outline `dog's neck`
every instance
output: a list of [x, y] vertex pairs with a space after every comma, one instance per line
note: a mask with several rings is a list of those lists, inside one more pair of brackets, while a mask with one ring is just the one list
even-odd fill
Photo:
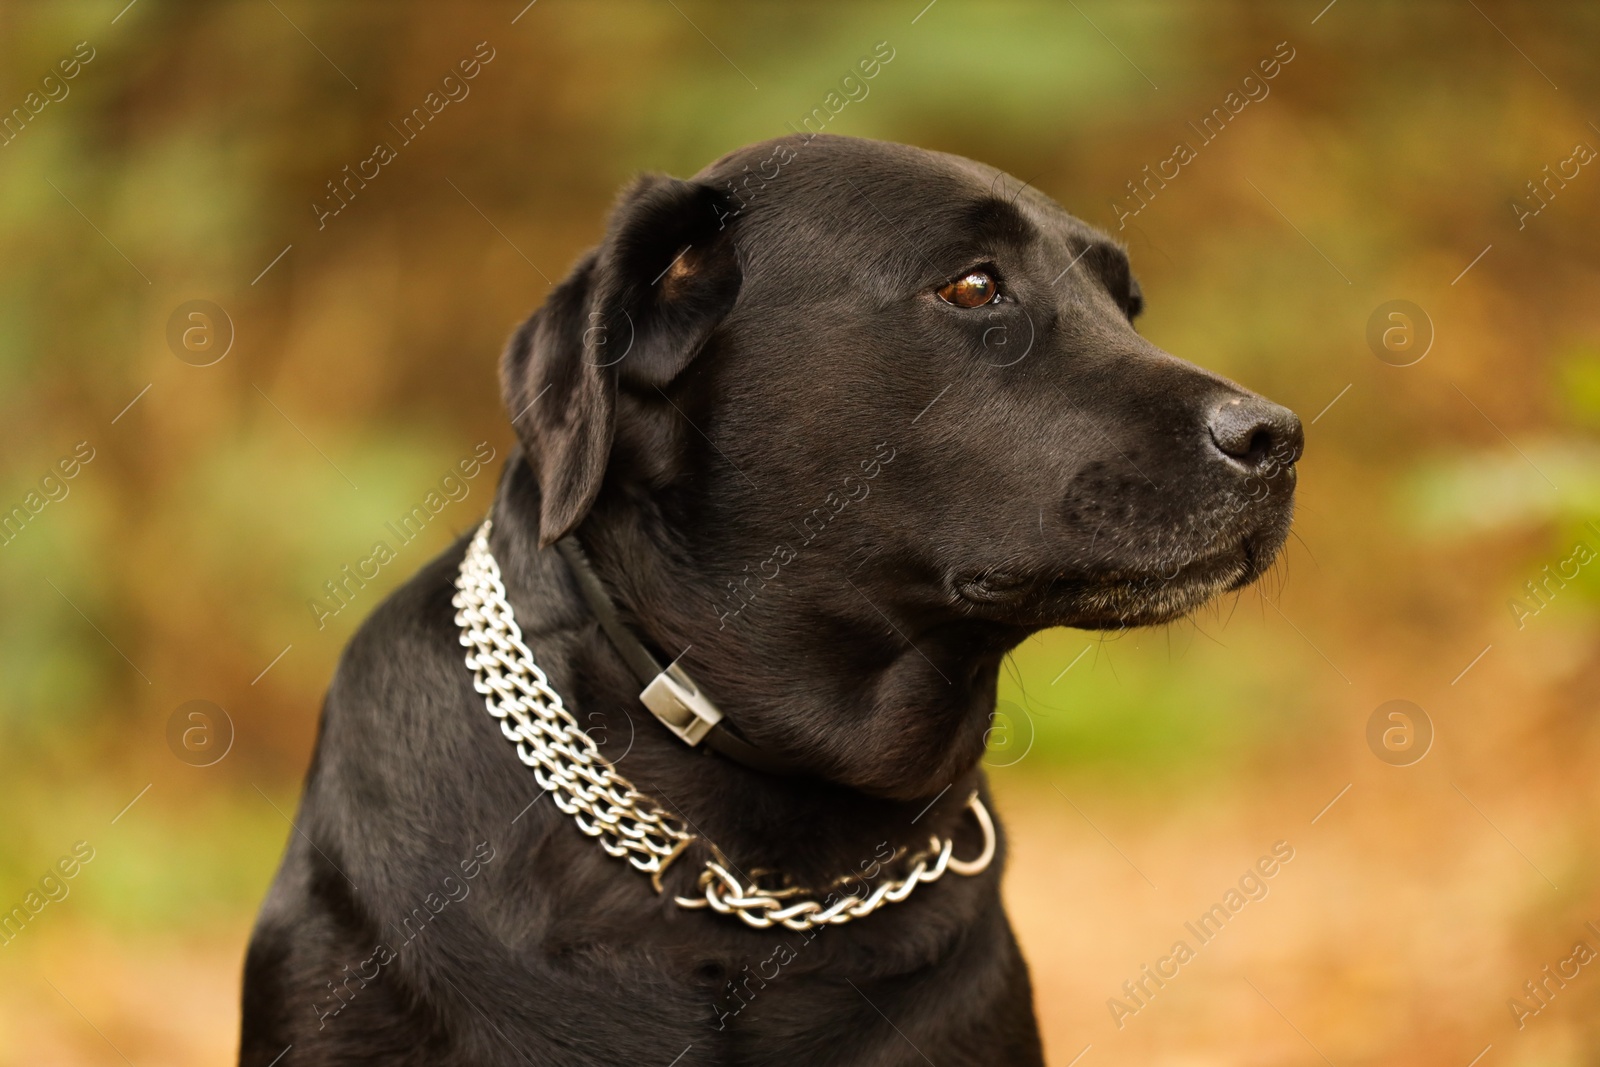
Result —
[[[978, 763], [993, 706], [999, 659], [1017, 638], [961, 622], [932, 625], [903, 615], [866, 577], [799, 572], [762, 603], [752, 604], [732, 620], [720, 611], [716, 570], [697, 562], [696, 553], [717, 548], [683, 542], [653, 514], [617, 493], [602, 494], [578, 535], [625, 622], [666, 657], [675, 658], [750, 741], [797, 764], [807, 772], [788, 782], [761, 775], [778, 795], [824, 789], [919, 806], [948, 788], [957, 806], [978, 779]], [[595, 685], [594, 693], [563, 693], [587, 715], [627, 716], [608, 733], [635, 738], [636, 764], [665, 772], [676, 762], [704, 774], [754, 774], [723, 759], [691, 751], [643, 712], [638, 702], [639, 685], [597, 626], [555, 549], [537, 549], [538, 490], [524, 460], [514, 459], [495, 507], [496, 529], [517, 531], [515, 550], [540, 556], [539, 571], [557, 578], [572, 611], [561, 615], [586, 636], [576, 651], [589, 669], [575, 672]]]

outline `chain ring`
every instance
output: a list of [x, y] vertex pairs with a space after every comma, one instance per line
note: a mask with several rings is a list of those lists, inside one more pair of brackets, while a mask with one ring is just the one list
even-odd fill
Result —
[[[488, 542], [493, 520], [485, 519], [470, 542], [459, 569], [452, 604], [475, 690], [484, 697], [486, 709], [558, 808], [608, 854], [649, 875], [658, 893], [665, 868], [698, 838], [618, 772], [565, 706], [524, 642]], [[755, 878], [742, 883], [714, 845], [697, 880], [698, 897], [673, 897], [680, 907], [734, 915], [751, 927], [766, 929], [778, 925], [798, 932], [848, 922], [907, 898], [918, 884], [935, 882], [951, 869], [969, 877], [987, 868], [996, 850], [992, 819], [974, 791], [968, 802], [984, 833], [986, 847], [977, 859], [963, 862], [952, 859], [953, 840], [932, 835], [926, 848], [909, 858], [910, 870], [900, 878], [883, 882], [863, 897], [847, 893], [825, 904], [799, 887], [763, 888]]]

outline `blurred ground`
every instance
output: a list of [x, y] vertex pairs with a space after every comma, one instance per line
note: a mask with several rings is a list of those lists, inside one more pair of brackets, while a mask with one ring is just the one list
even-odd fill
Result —
[[[1006, 775], [999, 806], [1014, 841], [1006, 896], [1030, 965], [1050, 1063], [1063, 1067], [1089, 1047], [1080, 1063], [1198, 1066], [1332, 1063], [1380, 1065], [1465, 1064], [1488, 1045], [1497, 1064], [1526, 1065], [1593, 1063], [1600, 984], [1589, 967], [1520, 1033], [1503, 1002], [1569, 952], [1595, 910], [1555, 904], [1559, 895], [1451, 789], [1441, 773], [1410, 780], [1354, 759], [1345, 779], [1276, 773], [1242, 785], [1228, 797], [1176, 796], [1130, 803], [1126, 790], [1105, 790], [1067, 776]], [[227, 1062], [237, 1041], [237, 975], [250, 916], [241, 911], [232, 920], [127, 936], [63, 917], [28, 943], [0, 976], [0, 1023], [7, 1063], [166, 1064], [176, 1067]], [[1280, 839], [1294, 846], [1294, 858], [1205, 946], [1186, 930]], [[1119, 1029], [1105, 1003], [1131, 981], [1181, 938], [1196, 948], [1196, 957]], [[1495, 790], [1484, 793], [1504, 825], [1541, 859], [1556, 851], [1526, 799], [1509, 808]], [[1346, 781], [1352, 789], [1313, 826], [1310, 821]]]
[[[1600, 551], [1600, 172], [1577, 149], [1600, 146], [1600, 8], [1498, 2], [908, 3], [753, 5], [689, 2], [350, 4], [90, 2], [0, 6], [0, 110], [0, 212], [0, 508], [29, 511], [0, 550], [0, 909], [19, 904], [81, 840], [94, 856], [0, 953], [0, 1063], [226, 1063], [237, 1032], [237, 969], [249, 923], [284, 845], [326, 683], [342, 643], [377, 601], [484, 511], [492, 485], [483, 475], [322, 629], [307, 602], [482, 441], [506, 454], [493, 362], [503, 340], [599, 232], [613, 192], [640, 169], [683, 174], [830, 106], [827, 129], [962, 153], [1017, 175], [1128, 244], [1149, 305], [1139, 328], [1157, 344], [1296, 408], [1309, 428], [1295, 540], [1266, 582], [1173, 628], [1109, 638], [1055, 630], [1019, 648], [1007, 672], [991, 760], [1015, 849], [1008, 887], [1054, 1063], [1400, 1065], [1566, 1067], [1600, 1062], [1600, 970], [1546, 980], [1600, 916], [1596, 867], [1600, 572], [1576, 546]], [[1296, 857], [1119, 1030], [1107, 1005], [1280, 839]], [[494, 58], [335, 217], [326, 188], [482, 44]], [[1419, 762], [1368, 740], [1369, 720], [1391, 700], [1414, 703], [1433, 738]], [[184, 348], [182, 310], [200, 299], [214, 306], [217, 351]], [[840, 80], [881, 42], [894, 52], [864, 95]], [[1556, 993], [1520, 1030], [1507, 1003], [1538, 978]], [[1143, 185], [1181, 140], [1199, 146], [1174, 179]], [[183, 747], [193, 700], [215, 707], [199, 750]], [[1220, 136], [1195, 129], [1221, 106], [1228, 118]]]

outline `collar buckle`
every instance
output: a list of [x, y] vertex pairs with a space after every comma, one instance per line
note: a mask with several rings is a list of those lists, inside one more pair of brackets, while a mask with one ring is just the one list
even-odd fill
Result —
[[689, 746], [697, 746], [722, 719], [723, 714], [675, 663], [656, 675], [640, 694], [640, 700], [658, 720]]

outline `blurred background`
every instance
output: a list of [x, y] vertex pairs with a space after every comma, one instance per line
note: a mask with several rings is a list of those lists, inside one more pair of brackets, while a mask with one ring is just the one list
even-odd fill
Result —
[[[1023, 645], [1008, 665], [988, 761], [1015, 844], [1006, 884], [1052, 1064], [1582, 1065], [1600, 1062], [1600, 963], [1600, 889], [1597, 695], [1600, 691], [1600, 165], [1600, 9], [1500, 2], [896, 3], [769, 5], [682, 0], [429, 4], [110, 1], [0, 6], [0, 812], [0, 912], [24, 911], [0, 936], [0, 1062], [213, 1064], [232, 1060], [243, 945], [288, 835], [322, 694], [344, 640], [378, 600], [483, 513], [510, 439], [493, 372], [502, 341], [599, 234], [614, 191], [643, 169], [687, 175], [736, 145], [783, 134], [821, 107], [832, 132], [909, 142], [993, 163], [1128, 243], [1148, 301], [1140, 329], [1156, 343], [1297, 409], [1308, 428], [1296, 536], [1269, 580], [1176, 626], [1111, 636], [1052, 630]], [[339, 613], [320, 620], [308, 604], [485, 440], [498, 458]], [[1203, 946], [1186, 929], [1280, 841], [1293, 857]], [[1195, 953], [1164, 986], [1126, 989], [1182, 939]], [[892, 56], [870, 81], [841, 82], [881, 44]], [[470, 58], [477, 76], [443, 85]]]

